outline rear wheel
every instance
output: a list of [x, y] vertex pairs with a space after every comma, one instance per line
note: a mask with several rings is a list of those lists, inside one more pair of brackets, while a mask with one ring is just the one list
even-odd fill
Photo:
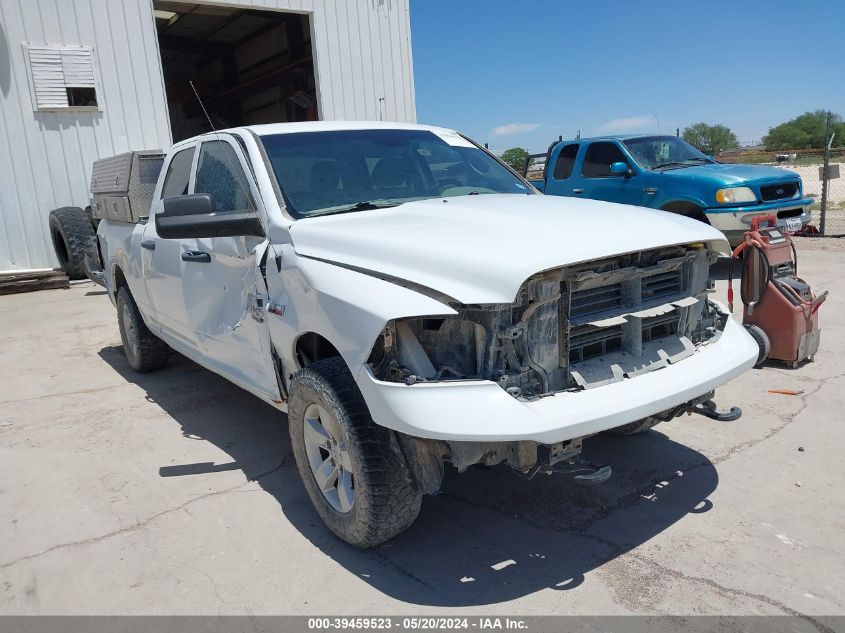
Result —
[[124, 350], [129, 365], [136, 371], [143, 373], [163, 368], [167, 363], [169, 348], [166, 343], [154, 335], [145, 324], [128, 288], [124, 286], [119, 289], [117, 297], [117, 310], [119, 327]]
[[288, 419], [293, 453], [306, 490], [319, 515], [330, 530], [341, 539], [356, 547], [365, 548], [376, 546], [399, 534], [413, 523], [420, 510], [422, 494], [413, 487], [411, 474], [391, 446], [390, 432], [374, 423], [350, 372], [342, 358], [332, 357], [314, 363], [296, 374], [292, 380]]
[[49, 217], [49, 227], [54, 248], [62, 269], [71, 280], [86, 279], [84, 265], [87, 254], [96, 252], [96, 234], [90, 218], [83, 209], [76, 207], [63, 207], [51, 211]]

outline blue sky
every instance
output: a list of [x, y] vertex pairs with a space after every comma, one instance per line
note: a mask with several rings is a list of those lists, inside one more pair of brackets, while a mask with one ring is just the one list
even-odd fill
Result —
[[411, 0], [411, 23], [418, 122], [456, 128], [497, 151], [516, 146], [542, 152], [559, 135], [572, 138], [579, 128], [584, 136], [606, 133], [653, 131], [668, 132], [698, 121], [726, 124], [735, 131], [741, 143], [758, 142], [770, 127], [811, 109], [830, 109], [845, 116], [845, 0], [769, 0], [697, 1], [642, 0], [638, 2], [538, 0]]

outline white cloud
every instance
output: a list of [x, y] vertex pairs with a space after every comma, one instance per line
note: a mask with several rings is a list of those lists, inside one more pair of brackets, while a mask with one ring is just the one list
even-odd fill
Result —
[[654, 127], [656, 123], [656, 119], [651, 115], [643, 115], [632, 117], [614, 119], [605, 123], [598, 128], [598, 132], [603, 133], [616, 133], [640, 130], [647, 128]]
[[490, 134], [494, 137], [498, 137], [515, 135], [530, 132], [535, 130], [542, 126], [542, 123], [522, 123], [516, 122], [495, 127]]

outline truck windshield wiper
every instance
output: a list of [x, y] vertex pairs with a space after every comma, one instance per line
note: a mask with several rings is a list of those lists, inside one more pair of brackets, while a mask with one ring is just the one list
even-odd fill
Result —
[[309, 217], [324, 215], [344, 213], [385, 208], [395, 207], [402, 203], [386, 200], [362, 201], [353, 204], [323, 209], [316, 213], [309, 214]]
[[708, 159], [702, 158], [691, 158], [680, 161], [672, 161], [664, 163], [659, 164], [651, 168], [653, 170], [659, 169], [667, 167], [681, 167], [690, 166], [691, 163], [696, 162], [712, 162]]

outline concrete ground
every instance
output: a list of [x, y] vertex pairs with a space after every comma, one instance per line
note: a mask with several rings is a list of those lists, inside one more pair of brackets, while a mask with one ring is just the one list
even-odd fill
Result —
[[[338, 541], [323, 527], [305, 495], [292, 459], [284, 416], [220, 378], [175, 354], [168, 369], [144, 376], [131, 372], [122, 353], [114, 311], [102, 289], [87, 282], [64, 290], [0, 297], [0, 614], [408, 614], [466, 610], [486, 614], [845, 614], [845, 459], [845, 368], [842, 362], [845, 339], [845, 242], [824, 241], [800, 244], [801, 272], [818, 289], [830, 289], [831, 297], [821, 311], [822, 347], [814, 362], [793, 371], [777, 365], [751, 371], [716, 393], [720, 405], [740, 405], [746, 414], [736, 423], [718, 423], [698, 416], [684, 417], [632, 438], [595, 437], [584, 444], [588, 458], [613, 465], [614, 478], [598, 487], [579, 487], [559, 475], [524, 481], [503, 468], [448, 475], [441, 495], [426, 498], [418, 522], [404, 534], [374, 551], [355, 551]], [[798, 397], [768, 393], [769, 388], [804, 390]]]

